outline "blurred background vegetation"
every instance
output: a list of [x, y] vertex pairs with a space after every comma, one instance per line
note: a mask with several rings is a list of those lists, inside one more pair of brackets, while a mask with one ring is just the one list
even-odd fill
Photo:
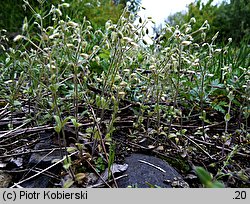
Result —
[[219, 42], [226, 42], [228, 38], [232, 38], [234, 43], [238, 43], [243, 40], [249, 40], [250, 28], [250, 0], [230, 0], [230, 3], [224, 2], [219, 5], [213, 5], [213, 0], [209, 0], [205, 5], [201, 0], [198, 0], [188, 5], [188, 10], [186, 13], [178, 12], [168, 17], [167, 22], [171, 25], [181, 25], [189, 22], [190, 18], [195, 17], [196, 21], [197, 21], [195, 25], [194, 30], [199, 29], [206, 19], [209, 21], [210, 27], [209, 37], [211, 38], [218, 30], [220, 32], [218, 38]]
[[[208, 0], [208, 2], [203, 4], [201, 0], [196, 0], [195, 2], [188, 5], [188, 12], [178, 12], [170, 16], [165, 21], [172, 26], [177, 25], [182, 25], [190, 20], [191, 17], [195, 17], [197, 23], [194, 24], [194, 30], [198, 29], [207, 19], [211, 27], [207, 37], [211, 38], [218, 31], [220, 31], [218, 38], [218, 41], [227, 43], [227, 38], [232, 38], [234, 43], [238, 43], [244, 40], [245, 42], [249, 40], [250, 28], [250, 0], [231, 0], [218, 5], [214, 5], [212, 0]], [[70, 7], [63, 10], [64, 15], [69, 15], [75, 22], [81, 22], [84, 16], [91, 21], [94, 28], [102, 28], [107, 20], [111, 20], [115, 23], [121, 14], [123, 9], [128, 1], [131, 1], [131, 11], [136, 12], [139, 8], [140, 0], [63, 0], [66, 3], [70, 3]], [[0, 6], [0, 29], [6, 29], [10, 33], [14, 34], [21, 31], [23, 20], [26, 17], [32, 21], [32, 10], [23, 7], [23, 0], [2, 0]], [[32, 7], [40, 11], [42, 5], [44, 11], [49, 9], [53, 3], [53, 6], [63, 2], [61, 0], [28, 0]]]
[[[70, 8], [63, 8], [63, 15], [67, 15], [73, 20], [80, 23], [85, 15], [88, 20], [90, 20], [94, 28], [104, 27], [106, 21], [111, 20], [115, 23], [119, 18], [128, 0], [63, 0], [27, 0], [30, 4], [37, 12], [48, 11], [51, 7], [51, 5], [56, 5], [63, 2], [66, 3], [70, 3]], [[23, 19], [26, 17], [32, 21], [32, 11], [28, 8], [24, 7], [24, 0], [2, 0], [0, 6], [0, 29], [6, 29], [10, 33], [15, 33], [20, 31], [23, 23]], [[131, 11], [135, 12], [138, 8], [139, 2], [138, 0], [130, 0], [131, 4]]]

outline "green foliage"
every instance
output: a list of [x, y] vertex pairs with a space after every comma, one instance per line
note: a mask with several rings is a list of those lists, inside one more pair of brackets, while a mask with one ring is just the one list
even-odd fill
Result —
[[101, 172], [105, 170], [105, 163], [101, 157], [98, 157], [96, 161], [95, 162], [97, 172]]
[[[210, 152], [194, 140], [200, 137], [204, 140], [214, 136], [209, 134], [207, 125], [217, 125], [218, 121], [211, 114], [222, 113], [221, 120], [226, 123], [225, 132], [220, 134], [216, 145], [224, 141], [223, 136], [230, 137], [226, 133], [230, 125], [235, 125], [235, 111], [238, 114], [242, 136], [241, 140], [246, 140], [235, 151], [246, 149], [248, 132], [250, 86], [249, 85], [249, 47], [245, 44], [239, 49], [233, 47], [231, 39], [223, 45], [216, 44], [218, 33], [214, 33], [210, 39], [206, 37], [210, 27], [208, 21], [196, 20], [192, 17], [188, 22], [178, 26], [166, 25], [152, 45], [147, 45], [148, 31], [146, 25], [151, 19], [140, 20], [138, 24], [134, 24], [135, 14], [129, 13], [127, 6], [117, 21], [109, 20], [102, 25], [102, 29], [95, 29], [93, 24], [86, 18], [82, 17], [74, 21], [62, 12], [68, 6], [60, 4], [49, 9], [36, 12], [30, 5], [30, 9], [34, 12], [32, 26], [28, 18], [24, 21], [23, 34], [14, 37], [14, 47], [8, 47], [3, 43], [6, 39], [1, 38], [2, 59], [0, 65], [0, 88], [1, 101], [8, 105], [7, 109], [11, 114], [20, 112], [24, 107], [23, 117], [31, 118], [35, 124], [50, 124], [58, 134], [58, 141], [60, 145], [62, 135], [66, 151], [67, 149], [68, 136], [65, 132], [66, 126], [70, 124], [76, 133], [76, 145], [81, 152], [81, 162], [84, 157], [88, 158], [84, 148], [79, 146], [80, 142], [89, 140], [94, 156], [97, 150], [105, 155], [88, 164], [95, 164], [94, 170], [102, 171], [107, 165], [110, 169], [115, 157], [115, 148], [112, 143], [112, 137], [117, 129], [116, 124], [124, 118], [128, 112], [133, 124], [129, 131], [132, 137], [145, 135], [157, 143], [165, 144], [166, 140], [173, 146], [180, 150], [182, 158], [176, 161], [183, 169], [188, 170], [189, 165], [185, 163], [187, 154], [196, 155], [197, 149], [201, 150], [206, 156], [219, 155], [215, 148]], [[200, 177], [203, 184], [209, 187], [219, 187], [219, 183], [214, 182], [209, 173], [198, 168], [197, 173]], [[69, 158], [64, 164], [69, 171], [73, 171], [72, 163]], [[197, 127], [189, 130], [190, 116]], [[96, 10], [89, 11], [91, 16], [95, 12], [102, 12], [100, 8]], [[92, 17], [96, 24], [100, 23], [98, 18]], [[13, 128], [14, 124], [11, 120], [8, 127]], [[224, 169], [233, 160], [228, 159]], [[193, 7], [194, 14], [200, 10]], [[194, 142], [195, 148], [189, 144]], [[83, 121], [88, 127], [82, 126]], [[66, 186], [73, 185], [70, 181]], [[191, 131], [192, 137], [187, 136]], [[114, 5], [108, 2], [109, 7]], [[111, 148], [107, 152], [106, 147]]]
[[65, 1], [67, 2], [71, 5], [66, 14], [70, 16], [72, 20], [76, 21], [77, 22], [81, 22], [84, 16], [86, 16], [87, 20], [91, 20], [92, 25], [95, 29], [102, 28], [104, 27], [105, 23], [109, 20], [110, 20], [115, 23], [117, 22], [121, 14], [124, 7], [124, 4], [117, 4], [117, 5], [111, 0], [98, 0], [100, 1], [92, 0], [77, 0], [73, 1]]
[[69, 169], [72, 164], [72, 162], [71, 157], [66, 157], [68, 158], [64, 157], [63, 163], [63, 167], [67, 170]]
[[57, 4], [61, 2], [60, 0], [52, 0], [48, 1], [42, 0], [10, 0], [6, 1], [1, 1], [0, 8], [1, 12], [0, 13], [0, 30], [5, 29], [9, 31], [7, 32], [20, 32], [21, 29], [23, 24], [23, 20], [26, 16], [30, 21], [33, 17], [34, 12], [30, 10], [31, 9], [26, 6], [25, 5], [24, 1], [29, 2], [29, 3], [34, 10], [35, 11], [41, 15], [45, 10], [49, 10], [52, 4], [56, 5]]
[[225, 39], [225, 40], [231, 37], [234, 41], [235, 42], [239, 42], [243, 39], [245, 38], [249, 40], [250, 32], [250, 25], [249, 21], [250, 17], [250, 1], [246, 0], [230, 0], [229, 4], [225, 3], [221, 4], [218, 8], [215, 15], [216, 15], [216, 19], [213, 25], [218, 28], [219, 28], [220, 32], [220, 39]]
[[184, 18], [185, 22], [188, 22], [193, 16], [196, 20], [196, 22], [192, 29], [196, 30], [199, 29], [205, 21], [208, 21], [210, 26], [209, 30], [210, 31], [205, 34], [210, 35], [210, 40], [211, 38], [211, 36], [215, 34], [220, 28], [216, 27], [214, 24], [214, 22], [216, 19], [217, 6], [213, 6], [212, 4], [213, 0], [209, 0], [206, 4], [201, 3], [201, 0], [199, 0], [194, 3], [189, 4], [188, 8], [188, 12], [186, 16]]
[[[44, 12], [48, 11], [52, 5], [56, 6], [61, 5], [68, 3], [70, 4], [70, 7], [61, 7], [63, 17], [69, 16], [73, 20], [77, 22], [82, 22], [85, 15], [89, 21], [91, 19], [93, 27], [96, 29], [104, 26], [106, 21], [110, 20], [116, 23], [119, 18], [126, 3], [126, 1], [116, 4], [111, 0], [99, 0], [101, 1], [93, 0], [65, 0], [64, 3], [60, 0], [52, 0], [48, 1], [40, 0], [11, 0], [9, 1], [2, 1], [0, 5], [0, 30], [5, 29], [11, 33], [20, 33], [23, 24], [23, 20], [26, 16], [30, 21], [31, 25], [34, 20], [33, 15], [35, 12], [41, 16], [44, 16]], [[48, 18], [44, 22], [44, 26], [52, 24], [52, 18]], [[28, 6], [25, 2], [28, 2], [31, 7]], [[31, 8], [34, 10], [29, 10]], [[136, 3], [133, 4], [137, 5]]]
[[224, 184], [223, 184], [220, 182], [215, 180], [214, 182], [213, 179], [210, 173], [206, 171], [203, 167], [196, 167], [195, 169], [196, 173], [198, 176], [202, 184], [207, 188], [224, 188]]
[[206, 33], [207, 36], [208, 34], [211, 40], [211, 35], [213, 35], [220, 29], [214, 25], [214, 22], [216, 18], [216, 14], [218, 9], [217, 6], [213, 6], [212, 4], [213, 0], [209, 0], [205, 5], [201, 0], [198, 0], [194, 2], [189, 4], [187, 13], [178, 12], [174, 14], [169, 16], [167, 22], [171, 25], [182, 25], [189, 22], [191, 18], [195, 19], [196, 23], [192, 25], [192, 30], [197, 30], [202, 26], [205, 21], [208, 21], [210, 26], [208, 31]]
[[213, 5], [213, 0], [209, 0], [205, 5], [201, 0], [196, 0], [195, 2], [188, 5], [188, 9], [187, 13], [183, 13], [179, 12], [168, 17], [168, 22], [172, 25], [181, 25], [188, 22], [193, 17], [196, 19], [197, 23], [192, 27], [196, 30], [202, 25], [204, 21], [208, 21], [210, 25], [210, 30], [207, 34], [208, 39], [212, 38], [213, 34], [219, 31], [219, 35], [217, 40], [221, 42], [226, 42], [228, 38], [232, 38], [234, 42], [240, 42], [243, 38], [249, 39], [250, 29], [250, 25], [249, 21], [250, 17], [250, 2], [245, 0], [241, 0], [237, 1], [235, 0], [231, 0], [230, 3], [223, 2], [222, 4], [218, 5]]

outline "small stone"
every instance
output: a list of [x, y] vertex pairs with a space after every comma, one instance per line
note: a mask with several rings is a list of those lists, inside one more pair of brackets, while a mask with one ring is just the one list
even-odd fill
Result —
[[[123, 188], [130, 186], [135, 186], [138, 188], [148, 188], [151, 186], [157, 186], [163, 188], [172, 188], [172, 181], [174, 181], [175, 187], [182, 187], [182, 185], [178, 185], [178, 183], [182, 183], [188, 185], [183, 179], [181, 175], [172, 167], [168, 163], [161, 159], [156, 157], [142, 154], [133, 154], [125, 159], [125, 163], [128, 164], [128, 169], [123, 173], [129, 175], [122, 178], [117, 181], [118, 187]], [[144, 162], [139, 162], [143, 160]], [[164, 172], [160, 170], [164, 170]]]
[[156, 150], [159, 151], [163, 151], [164, 149], [164, 147], [162, 146], [158, 146]]

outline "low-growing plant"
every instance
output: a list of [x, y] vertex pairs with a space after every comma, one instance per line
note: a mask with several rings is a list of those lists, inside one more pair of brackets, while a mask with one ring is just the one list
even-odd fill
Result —
[[[4, 45], [5, 37], [0, 38], [2, 52], [0, 70], [1, 101], [9, 104], [10, 116], [21, 112], [32, 121], [32, 125], [52, 124], [58, 136], [58, 142], [67, 158], [65, 163], [74, 181], [75, 173], [71, 167], [71, 161], [67, 154], [70, 139], [65, 129], [73, 127], [75, 150], [80, 152], [80, 161], [84, 160], [85, 144], [91, 144], [91, 157], [95, 159], [96, 168], [88, 161], [88, 165], [100, 171], [104, 169], [105, 164], [110, 169], [115, 159], [115, 147], [113, 143], [113, 136], [118, 130], [115, 125], [117, 121], [129, 113], [133, 114], [133, 127], [128, 131], [137, 140], [142, 135], [152, 140], [154, 145], [165, 144], [160, 148], [172, 147], [184, 157], [202, 152], [212, 161], [216, 156], [211, 149], [205, 148], [204, 144], [210, 144], [215, 135], [209, 128], [219, 124], [222, 115], [222, 121], [225, 125], [222, 132], [219, 132], [218, 143], [222, 145], [221, 152], [227, 157], [233, 157], [236, 153], [232, 154], [228, 153], [228, 145], [235, 145], [233, 140], [228, 144], [228, 138], [238, 139], [229, 133], [229, 129], [234, 123], [236, 117], [235, 112], [240, 111], [238, 129], [245, 142], [235, 152], [246, 147], [249, 138], [249, 99], [250, 95], [249, 82], [249, 48], [245, 47], [237, 50], [231, 47], [231, 38], [224, 47], [216, 44], [217, 32], [211, 40], [206, 39], [206, 33], [209, 28], [209, 24], [206, 20], [196, 31], [191, 28], [196, 23], [194, 18], [184, 25], [172, 27], [168, 25], [164, 28], [157, 39], [152, 38], [147, 27], [147, 22], [152, 22], [151, 18], [143, 20], [130, 12], [127, 5], [117, 22], [107, 21], [103, 29], [94, 29], [90, 21], [83, 17], [81, 22], [75, 22], [68, 16], [63, 16], [61, 10], [69, 5], [64, 3], [43, 12], [36, 12], [27, 1], [27, 5], [34, 13], [34, 24], [30, 26], [28, 20], [24, 20], [23, 33], [16, 36], [14, 40], [16, 47], [7, 49]], [[220, 183], [215, 183], [209, 173], [198, 167], [197, 173], [204, 185], [208, 187], [219, 187]], [[44, 22], [48, 18], [52, 19], [50, 25], [46, 26]], [[13, 129], [14, 125], [11, 119], [8, 127]], [[82, 172], [76, 172], [77, 178], [83, 176]], [[88, 127], [84, 127], [82, 123], [88, 121]], [[231, 57], [237, 52], [237, 58]], [[200, 146], [197, 141], [204, 142]], [[226, 159], [227, 164], [232, 160]], [[134, 23], [138, 17], [138, 24]], [[189, 125], [190, 121], [196, 125]], [[72, 181], [66, 185], [73, 185]], [[105, 154], [101, 158], [99, 154]]]

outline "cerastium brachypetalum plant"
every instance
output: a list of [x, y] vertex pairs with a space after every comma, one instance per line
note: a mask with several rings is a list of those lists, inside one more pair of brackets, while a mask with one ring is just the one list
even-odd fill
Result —
[[[85, 101], [86, 108], [94, 121], [92, 135], [94, 135], [92, 154], [97, 150], [95, 144], [100, 142], [106, 157], [106, 162], [109, 162], [109, 168], [114, 158], [109, 158], [106, 148], [106, 142], [110, 142], [112, 134], [114, 130], [114, 124], [119, 108], [119, 101], [125, 97], [127, 84], [123, 79], [122, 75], [125, 68], [132, 64], [130, 55], [137, 50], [141, 30], [146, 24], [135, 26], [132, 24], [135, 18], [131, 14], [128, 19], [124, 17], [128, 15], [127, 6], [116, 25], [109, 21], [106, 24], [106, 30], [102, 31], [100, 30], [94, 31], [89, 21], [84, 18], [81, 24], [74, 23], [69, 17], [61, 19], [62, 14], [59, 7], [68, 7], [68, 4], [63, 3], [56, 8], [54, 5], [49, 12], [36, 13], [27, 0], [26, 6], [30, 8], [34, 13], [35, 19], [34, 25], [38, 32], [34, 35], [30, 34], [29, 26], [27, 21], [24, 22], [23, 30], [23, 34], [15, 37], [14, 41], [22, 41], [25, 45], [20, 55], [22, 66], [27, 72], [27, 82], [26, 87], [29, 100], [29, 108], [34, 101], [35, 107], [32, 111], [38, 111], [33, 114], [35, 121], [43, 123], [54, 118], [56, 123], [55, 130], [58, 135], [58, 141], [60, 146], [62, 145], [60, 136], [62, 135], [65, 152], [68, 163], [71, 163], [67, 155], [67, 139], [65, 131], [65, 125], [71, 120], [75, 128], [76, 142], [79, 143], [79, 136], [78, 134], [80, 125], [79, 120], [79, 103]], [[100, 87], [101, 93], [94, 98], [86, 93], [86, 89], [93, 84], [87, 85], [89, 79], [94, 80], [96, 87]], [[100, 128], [104, 123], [104, 112], [110, 107], [112, 107], [112, 115], [109, 122], [105, 124], [107, 130]], [[101, 74], [90, 73], [90, 70], [103, 63], [106, 63]], [[47, 18], [52, 18], [52, 25], [45, 27], [43, 21]], [[95, 112], [92, 106], [96, 104], [101, 110], [100, 116], [98, 110]], [[70, 169], [73, 179], [74, 177], [70, 165], [65, 165]], [[50, 106], [50, 110], [44, 108]], [[93, 103], [93, 98], [97, 101]], [[115, 151], [110, 148], [111, 152]]]
[[[208, 149], [196, 141], [210, 142], [210, 126], [219, 125], [218, 121], [211, 120], [211, 110], [221, 112], [224, 116], [225, 128], [221, 136], [223, 156], [227, 146], [233, 144], [237, 134], [244, 140], [249, 136], [248, 130], [249, 110], [249, 61], [246, 47], [237, 52], [231, 48], [231, 38], [225, 46], [220, 47], [216, 44], [217, 32], [212, 39], [206, 39], [206, 32], [210, 29], [207, 21], [197, 30], [192, 30], [192, 25], [196, 23], [193, 17], [188, 24], [173, 27], [166, 25], [157, 39], [151, 38], [146, 23], [152, 22], [151, 18], [144, 20], [128, 12], [127, 6], [117, 23], [107, 21], [104, 30], [94, 30], [90, 22], [83, 17], [81, 23], [77, 23], [71, 20], [69, 16], [63, 17], [61, 9], [70, 6], [66, 2], [50, 9], [36, 12], [26, 0], [26, 7], [32, 10], [34, 14], [34, 20], [33, 25], [25, 18], [21, 34], [15, 37], [17, 49], [11, 48], [6, 53], [5, 59], [0, 68], [3, 74], [0, 79], [3, 93], [12, 113], [22, 108], [26, 115], [34, 125], [54, 123], [54, 128], [58, 136], [58, 142], [61, 147], [62, 155], [66, 155], [64, 168], [69, 170], [72, 179], [65, 186], [71, 186], [82, 174], [78, 174], [69, 157], [67, 151], [78, 150], [81, 160], [85, 160], [99, 174], [87, 158], [103, 152], [104, 156], [98, 157], [98, 163], [106, 163], [110, 171], [114, 160], [115, 147], [112, 138], [116, 130], [115, 123], [120, 117], [120, 113], [125, 110], [133, 111], [133, 127], [131, 133], [135, 138], [146, 137], [154, 141], [153, 149], [156, 145], [165, 144], [163, 148], [168, 148], [167, 143], [184, 156], [191, 155], [196, 151], [202, 152], [212, 160], [215, 159]], [[240, 108], [239, 124], [237, 130], [233, 134], [229, 133], [231, 119], [237, 108]], [[68, 148], [69, 142], [66, 129], [71, 126], [74, 130], [75, 147]], [[234, 148], [234, 154], [228, 155], [226, 163], [218, 173], [220, 177], [226, 166], [241, 147]], [[85, 143], [91, 144], [91, 155], [86, 154]], [[85, 129], [81, 121], [88, 121], [90, 125]], [[188, 123], [194, 120], [198, 126], [193, 126]], [[218, 99], [217, 95], [224, 95], [223, 100]], [[49, 18], [51, 23], [44, 23]], [[231, 57], [233, 52], [237, 57]], [[13, 126], [10, 121], [9, 129]], [[137, 18], [139, 23], [134, 23]], [[151, 39], [152, 43], [147, 40]]]

